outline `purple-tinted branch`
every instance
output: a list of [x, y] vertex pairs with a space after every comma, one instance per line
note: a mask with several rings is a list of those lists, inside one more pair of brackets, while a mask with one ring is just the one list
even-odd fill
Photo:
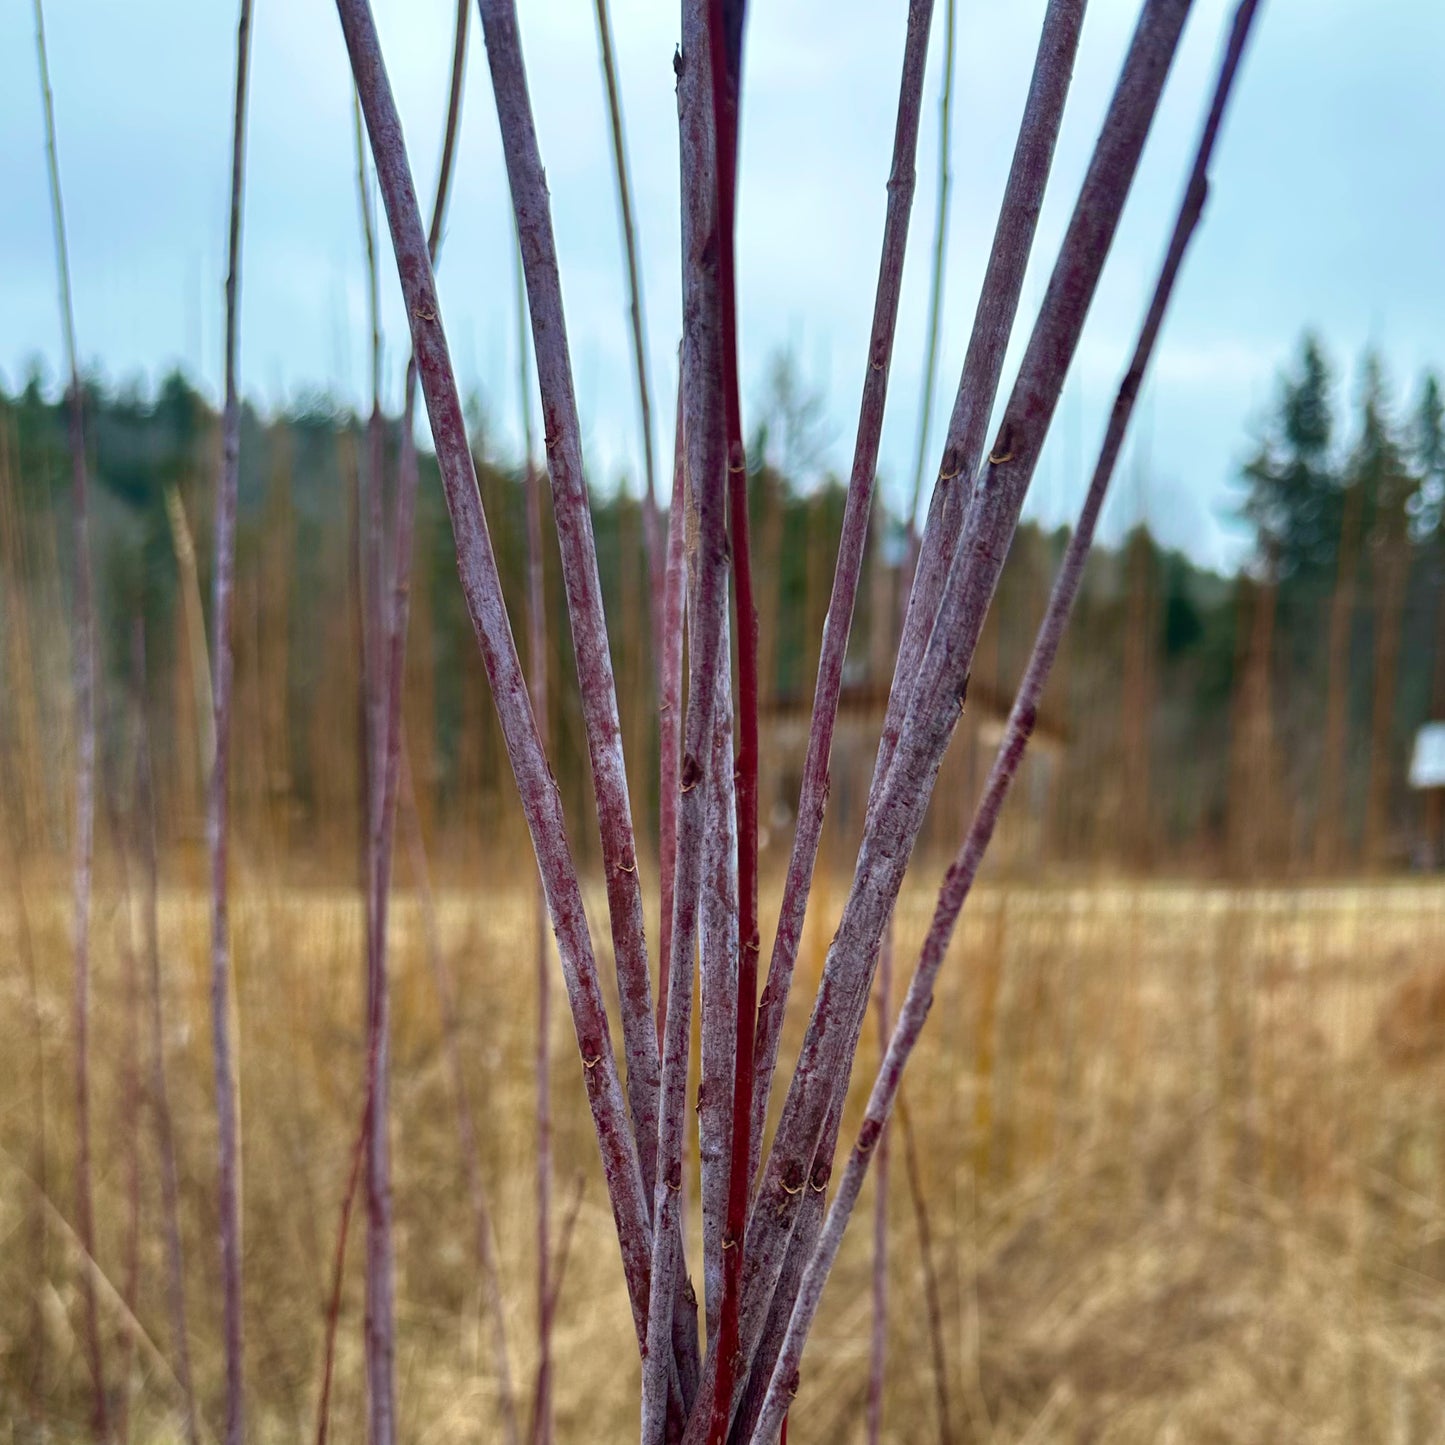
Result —
[[653, 1185], [659, 1062], [646, 951], [642, 898], [615, 688], [598, 572], [549, 198], [537, 140], [513, 0], [478, 0], [527, 288], [542, 409], [544, 439], [597, 808], [616, 967], [627, 1072], [627, 1093], [645, 1188]]
[[[880, 1136], [877, 1147], [873, 1242], [872, 1316], [871, 1327], [869, 1381], [866, 1426], [867, 1445], [878, 1445], [881, 1436], [886, 1368], [888, 1285], [888, 1222], [889, 1134], [885, 1129]], [[885, 1049], [891, 1026], [891, 992], [894, 930], [890, 924], [881, 948], [875, 998], [880, 1046]], [[949, 4], [949, 18], [952, 23], [953, 5]]]
[[680, 1212], [693, 975], [707, 809], [706, 776], [712, 760], [714, 703], [728, 659], [723, 649], [727, 603], [726, 464], [722, 369], [723, 361], [715, 185], [716, 141], [711, 104], [705, 6], [684, 6], [683, 48], [677, 64], [682, 200], [683, 346], [682, 391], [689, 568], [689, 702], [679, 776], [676, 857], [659, 1116], [657, 1184], [654, 1193], [654, 1242], [648, 1338], [643, 1360], [642, 1445], [658, 1445], [666, 1424], [665, 1387], [672, 1342], [668, 1308], [683, 1272]]
[[620, 92], [613, 51], [611, 24], [607, 0], [595, 0], [596, 24], [610, 119], [614, 172], [628, 277], [630, 323], [645, 481], [642, 509], [649, 574], [649, 605], [654, 662], [658, 672], [659, 698], [664, 686], [665, 545], [661, 529], [656, 490], [650, 389], [644, 336], [643, 303]]
[[[372, 305], [372, 365], [373, 409], [369, 434], [371, 480], [364, 557], [359, 497], [356, 510], [357, 610], [361, 628], [361, 790], [363, 821], [361, 857], [367, 935], [367, 1059], [364, 1084], [363, 1135], [368, 1144], [368, 1304], [366, 1322], [368, 1376], [378, 1375], [382, 1389], [370, 1391], [371, 1433], [392, 1432], [393, 1405], [378, 1422], [378, 1401], [391, 1399], [395, 1345], [381, 1345], [392, 1337], [389, 1159], [384, 1099], [378, 1124], [377, 1096], [387, 1092], [386, 920], [400, 754], [387, 740], [400, 741], [400, 699], [409, 608], [409, 583], [418, 475], [414, 430], [416, 371], [414, 355], [407, 367], [391, 571], [393, 594], [384, 654], [379, 653], [384, 628], [380, 598], [385, 585], [385, 547], [381, 519], [381, 487], [384, 440], [380, 408], [379, 280], [366, 183], [359, 92], [356, 117], [359, 186]], [[460, 0], [454, 40], [451, 79], [440, 171], [428, 239], [429, 255], [435, 261], [445, 214], [459, 122], [469, 6]], [[353, 1167], [343, 1201], [333, 1294], [327, 1320], [318, 1440], [325, 1440], [341, 1273], [358, 1169]], [[513, 1400], [502, 1339], [500, 1376], [505, 1407]], [[379, 1334], [372, 1300], [385, 1301], [386, 1335]], [[375, 676], [379, 665], [389, 669], [384, 677]]]
[[[909, 559], [910, 590], [870, 798], [871, 804], [890, 764], [896, 737], [937, 611], [990, 422], [1064, 112], [1087, 0], [1051, 0], [1043, 25], [1032, 78], [977, 307], [920, 550]], [[909, 525], [916, 526], [917, 498]]]
[[538, 735], [505, 605], [439, 309], [434, 279], [396, 107], [380, 52], [374, 21], [367, 0], [337, 0], [337, 7], [367, 125], [393, 241], [418, 370], [455, 537], [459, 573], [547, 894], [583, 1065], [583, 1073], [620, 1242], [623, 1266], [640, 1340], [644, 1331], [651, 1237], [636, 1145], [629, 1125], [575, 866], [568, 845], [557, 789]]
[[1018, 513], [1134, 175], [1189, 8], [1189, 0], [1148, 0], [1129, 51], [1008, 410], [974, 516], [981, 522], [972, 546], [966, 536], [953, 570], [941, 624], [936, 627], [885, 783], [868, 819], [848, 899], [828, 953], [804, 1043], [749, 1222], [745, 1256], [752, 1283], [744, 1298], [743, 1350], [749, 1356], [770, 1304], [804, 1188], [825, 1186], [832, 1160], [818, 1149], [827, 1116], [846, 1088], [882, 934], [893, 909], [948, 741], [961, 711], [974, 645], [1018, 519]]
[[212, 654], [214, 670], [214, 755], [208, 804], [212, 902], [211, 993], [215, 1083], [219, 1132], [219, 1231], [221, 1255], [227, 1392], [225, 1445], [241, 1445], [245, 1438], [244, 1411], [241, 1232], [238, 1091], [231, 1033], [231, 973], [228, 882], [229, 786], [234, 661], [231, 636], [241, 412], [237, 380], [238, 300], [247, 95], [249, 74], [251, 2], [241, 0], [238, 26], [226, 299], [225, 382], [221, 461], [217, 484]]
[[738, 957], [734, 1006], [732, 1088], [726, 1217], [723, 1235], [723, 1294], [717, 1329], [719, 1367], [714, 1389], [712, 1437], [716, 1445], [725, 1445], [737, 1377], [737, 1342], [743, 1239], [750, 1196], [750, 1112], [754, 1073], [760, 924], [758, 894], [759, 729], [758, 620], [753, 588], [747, 463], [742, 434], [738, 348], [736, 256], [736, 204], [742, 45], [746, 0], [707, 0], [711, 98], [716, 146], [714, 176], [717, 209], [718, 295], [723, 351], [724, 406], [733, 587], [737, 624], [737, 713], [734, 773]]
[[700, 1082], [697, 1104], [700, 1161], [705, 1321], [709, 1341], [718, 1333], [724, 1274], [724, 1236], [728, 1198], [737, 1015], [739, 951], [738, 886], [733, 770], [732, 697], [727, 674], [719, 667], [711, 754], [706, 781], [706, 816], [699, 954], [701, 983]]
[[[458, 0], [447, 111], [437, 185], [428, 234], [428, 249], [434, 267], [438, 259], [454, 165], [456, 144], [462, 105], [470, 0]], [[398, 514], [394, 531], [397, 535], [402, 531], [400, 511], [409, 496], [414, 499], [417, 486], [417, 462], [415, 439], [416, 366], [414, 356], [409, 359], [406, 373], [403, 417], [400, 440], [399, 474], [397, 500]]]
[[[975, 456], [981, 448], [995, 396], [1067, 96], [1086, 0], [1052, 0], [1042, 27], [1034, 71], [959, 388], [919, 564], [913, 583], [869, 798], [870, 817], [886, 775], [933, 615], [928, 606], [936, 609], [967, 492], [953, 481], [972, 474], [956, 460], [961, 455]], [[838, 1086], [816, 1153], [813, 1171], [827, 1174], [835, 1151], [846, 1090], [846, 1078]], [[803, 1213], [788, 1249], [795, 1273], [812, 1254], [822, 1222], [821, 1208]], [[777, 1311], [770, 1314], [769, 1344], [780, 1345]], [[860, 1012], [851, 1035], [848, 1058], [855, 1052], [862, 1025]]]
[[862, 570], [896, 324], [910, 215], [915, 187], [915, 161], [933, 0], [910, 0], [879, 274], [855, 447], [833, 585], [821, 643], [813, 710], [792, 848], [766, 984], [759, 1007], [751, 1125], [750, 1177], [755, 1177], [786, 1007], [820, 841], [829, 786], [829, 759], [851, 623]]
[[159, 952], [158, 877], [154, 791], [148, 727], [145, 710], [146, 676], [143, 628], [138, 619], [133, 632], [133, 684], [136, 698], [137, 734], [134, 789], [137, 838], [143, 877], [142, 894], [143, 939], [148, 968], [151, 1057], [150, 1101], [159, 1161], [167, 1273], [167, 1302], [170, 1313], [175, 1374], [182, 1391], [187, 1445], [199, 1445], [199, 1423], [192, 1381], [185, 1297], [184, 1260], [179, 1220], [179, 1176], [166, 1075], [162, 977]]
[[[535, 972], [537, 987], [537, 1020], [535, 1044], [536, 1214], [538, 1352], [532, 1428], [528, 1436], [537, 1445], [551, 1445], [553, 1427], [550, 1298], [552, 1170], [552, 1138], [550, 1072], [551, 984], [547, 940], [545, 896], [539, 878], [536, 895]], [[527, 312], [520, 251], [514, 253], [519, 402], [524, 442], [524, 477], [527, 548], [528, 685], [545, 747], [548, 739], [547, 647], [542, 545], [542, 474], [534, 464], [528, 359]]]
[[797, 1384], [803, 1346], [870, 1161], [901, 1085], [903, 1071], [921, 1034], [957, 919], [970, 891], [1032, 733], [1041, 699], [1076, 597], [1099, 516], [1137, 398], [1186, 251], [1200, 221], [1208, 189], [1208, 168], [1226, 105], [1260, 0], [1243, 0], [1237, 10], [1211, 104], [1163, 266], [1131, 360], [1115, 400], [1100, 454], [1076, 528], [1071, 537], [993, 766], [968, 834], [944, 881], [921, 956], [869, 1100], [865, 1118], [793, 1312], [786, 1345], [773, 1376], [768, 1403], [754, 1439], [767, 1442], [777, 1430]]
[[657, 1031], [660, 1041], [664, 1026], [668, 986], [676, 853], [676, 825], [682, 718], [682, 678], [685, 575], [683, 535], [686, 491], [681, 385], [680, 377], [675, 428], [674, 471], [669, 516], [662, 630], [661, 689], [659, 719], [659, 862], [660, 894], [659, 963]]
[[[53, 104], [41, 0], [34, 1], [38, 66], [44, 111], [48, 169], [61, 316], [67, 358], [69, 405], [68, 438], [72, 469], [72, 519], [75, 551], [74, 638], [74, 693], [77, 739], [75, 829], [73, 848], [73, 1017], [77, 1109], [76, 1230], [86, 1258], [94, 1258], [94, 1231], [90, 1144], [89, 1026], [90, 1012], [90, 923], [94, 838], [96, 738], [95, 692], [96, 648], [88, 511], [88, 480], [82, 385], [79, 373]], [[109, 1423], [97, 1300], [89, 1269], [80, 1278], [85, 1321], [84, 1342], [93, 1383], [93, 1427], [98, 1441], [109, 1439]]]
[[[789, 1249], [738, 1406], [729, 1438], [731, 1445], [748, 1445], [765, 1403], [773, 1369], [784, 1342], [791, 1313], [791, 1301], [795, 1298], [811, 1255], [799, 1250]], [[804, 1196], [793, 1237], [806, 1236], [815, 1241], [821, 1230], [826, 1203], [826, 1191], [809, 1189]]]
[[[385, 429], [381, 406], [380, 284], [360, 104], [354, 108], [358, 195], [364, 242], [370, 325], [371, 410], [367, 428], [368, 451], [360, 535], [361, 656], [360, 679], [363, 734], [362, 872], [365, 879], [365, 917], [367, 1064], [364, 1086], [367, 1102], [366, 1212], [367, 1216], [364, 1333], [367, 1382], [368, 1438], [372, 1445], [391, 1445], [395, 1438], [395, 1322], [390, 1169], [389, 1107], [390, 1089], [389, 985], [385, 935], [390, 872], [387, 779], [391, 640], [383, 597], [383, 509]], [[398, 537], [398, 582], [406, 564]]]

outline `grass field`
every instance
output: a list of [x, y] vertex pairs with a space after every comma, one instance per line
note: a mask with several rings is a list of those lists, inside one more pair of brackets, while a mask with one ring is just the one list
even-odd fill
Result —
[[[894, 1126], [887, 1438], [994, 1442], [1433, 1441], [1445, 1438], [1445, 1166], [1445, 982], [1444, 886], [1409, 884], [1239, 891], [1190, 885], [1013, 887], [983, 888], [967, 910], [906, 1095], [907, 1139]], [[255, 1442], [302, 1440], [314, 1431], [325, 1303], [363, 1072], [361, 911], [354, 895], [246, 880], [233, 908], [243, 1109], [248, 1382]], [[42, 1419], [61, 1440], [82, 1429], [88, 1407], [72, 1217], [74, 1119], [67, 890], [35, 863], [0, 913], [0, 1420], [18, 1441]], [[403, 1437], [430, 1445], [495, 1438], [495, 1376], [424, 919], [403, 877], [395, 913], [394, 1098], [399, 1394]], [[94, 1121], [99, 1267], [110, 1385], [129, 1394], [132, 1439], [179, 1441], [153, 1132], [142, 1086], [128, 1080], [127, 914], [116, 878], [101, 874], [95, 923]], [[462, 1047], [506, 1290], [513, 1373], [526, 1393], [534, 1328], [532, 1054], [535, 1020], [530, 887], [484, 880], [440, 891], [435, 912], [442, 954], [457, 978]], [[559, 1006], [551, 1042], [559, 1213], [584, 1181], [557, 1323], [558, 1439], [621, 1441], [634, 1433], [639, 1366], [567, 1016]], [[193, 1368], [205, 1413], [217, 1420], [221, 1381], [204, 895], [171, 890], [160, 901], [168, 1070], [179, 1157]], [[858, 1220], [829, 1287], [790, 1424], [795, 1443], [861, 1439], [867, 1376], [871, 1229]], [[340, 1329], [333, 1440], [363, 1435], [360, 1253], [353, 1250]], [[815, 891], [803, 968], [816, 973], [845, 884], [831, 878]], [[920, 882], [898, 912], [898, 961], [905, 978], [932, 903]], [[130, 1268], [130, 1161], [141, 1150], [138, 1268]], [[870, 1029], [851, 1100], [857, 1110], [878, 1055]], [[790, 1024], [795, 1046], [807, 1007], [800, 990]]]

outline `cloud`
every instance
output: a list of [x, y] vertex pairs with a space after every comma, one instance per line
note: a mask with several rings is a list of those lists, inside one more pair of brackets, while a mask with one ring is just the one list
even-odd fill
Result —
[[[1202, 557], [1227, 560], [1229, 485], [1249, 422], [1268, 401], [1273, 375], [1306, 325], [1318, 328], [1343, 358], [1378, 340], [1404, 383], [1445, 333], [1437, 251], [1445, 196], [1445, 99], [1435, 73], [1445, 46], [1445, 9], [1423, 0], [1270, 0], [1217, 160], [1215, 188], [1151, 377], [1149, 465], [1161, 479], [1150, 518]], [[126, 6], [51, 7], [50, 38], [82, 352], [112, 375], [156, 374], [179, 359], [216, 389], [234, 17], [229, 8], [139, 0]], [[790, 342], [827, 390], [832, 465], [846, 469], [865, 357], [903, 39], [903, 8], [864, 0], [753, 7], [748, 42], [739, 241], [744, 398], [755, 403], [773, 353]], [[365, 323], [348, 74], [334, 11], [323, 0], [257, 7], [242, 312], [246, 388], [272, 401], [321, 384], [360, 401]], [[607, 124], [590, 6], [529, 0], [521, 19], [564, 276], [564, 294], [595, 479], [640, 471]], [[1227, 0], [1198, 0], [1096, 304], [1039, 489], [1038, 507], [1062, 515], [1074, 503], [1158, 263], [1230, 10]], [[963, 354], [1044, 0], [960, 6], [949, 240], [935, 451]], [[503, 446], [517, 435], [510, 215], [482, 46], [473, 33], [457, 182], [440, 277], [445, 318], [466, 383], [484, 390]], [[676, 117], [672, 65], [677, 9], [620, 0], [613, 4], [645, 273], [659, 456], [668, 453], [679, 307]], [[39, 105], [26, 7], [0, 10], [0, 193], [0, 371], [16, 379], [32, 355], [59, 358]], [[1093, 0], [1022, 310], [1020, 340], [1037, 307], [1138, 7], [1126, 0]], [[942, 7], [938, 7], [919, 157], [919, 180], [881, 470], [895, 497], [908, 486], [917, 425], [935, 180]], [[449, 0], [386, 0], [375, 7], [423, 198], [430, 195], [440, 138], [453, 7]], [[386, 278], [389, 396], [398, 395], [405, 333], [395, 284]]]

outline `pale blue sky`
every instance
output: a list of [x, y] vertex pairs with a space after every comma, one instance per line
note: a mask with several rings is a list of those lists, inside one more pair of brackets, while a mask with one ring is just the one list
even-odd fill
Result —
[[[1216, 564], [1239, 556], [1230, 481], [1301, 329], [1319, 327], [1347, 375], [1365, 344], [1381, 346], [1403, 390], [1426, 363], [1445, 362], [1445, 291], [1439, 280], [1445, 197], [1445, 7], [1432, 0], [1267, 0], [1216, 165], [1214, 195], [1167, 327], [1112, 513], [1115, 528], [1143, 512], [1164, 539]], [[182, 364], [214, 394], [218, 375], [234, 5], [147, 0], [121, 5], [52, 0], [47, 14], [81, 353], [115, 382]], [[903, 0], [754, 0], [749, 23], [739, 235], [745, 406], [755, 418], [769, 358], [791, 345], [806, 380], [827, 396], [830, 465], [846, 470], [870, 317], [903, 34]], [[324, 0], [257, 0], [242, 312], [244, 390], [267, 406], [319, 386], [359, 401], [364, 383], [365, 300], [353, 165], [349, 79], [334, 9]], [[552, 194], [577, 380], [595, 482], [638, 471], [623, 280], [592, 8], [587, 0], [525, 0], [521, 23]], [[1198, 1], [1035, 488], [1034, 514], [1062, 521], [1077, 500], [1171, 220], [1231, 3]], [[1044, 0], [960, 0], [950, 240], [933, 463], [957, 378]], [[440, 274], [444, 314], [465, 385], [481, 389], [504, 447], [516, 432], [509, 216], [485, 56], [474, 24], [459, 168]], [[13, 386], [35, 356], [56, 372], [59, 344], [30, 5], [14, 0], [0, 11], [0, 374]], [[638, 209], [661, 456], [666, 456], [679, 319], [676, 126], [672, 66], [677, 6], [613, 0]], [[933, 219], [943, 1], [939, 2], [919, 163], [919, 187], [880, 472], [895, 498], [909, 485], [923, 363], [928, 257]], [[1138, 8], [1134, 0], [1093, 0], [1021, 319], [1030, 322]], [[452, 0], [381, 0], [377, 16], [424, 198], [434, 184], [449, 53]], [[389, 392], [399, 394], [405, 330], [389, 266], [385, 288]]]

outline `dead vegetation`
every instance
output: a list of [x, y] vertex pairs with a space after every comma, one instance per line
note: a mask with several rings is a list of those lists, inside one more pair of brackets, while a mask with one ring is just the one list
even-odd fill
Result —
[[[1028, 889], [993, 883], [963, 923], [906, 1094], [933, 1236], [954, 1441], [1433, 1442], [1445, 1427], [1440, 1276], [1445, 1272], [1438, 957], [1445, 938], [1445, 890], [1424, 886], [1248, 891], [1158, 885]], [[346, 1177], [362, 1038], [361, 905], [347, 890], [294, 890], [253, 874], [235, 892], [253, 1439], [295, 1441], [313, 1417], [336, 1206]], [[5, 970], [0, 1001], [0, 1421], [20, 1433], [44, 1419], [57, 1437], [83, 1428], [90, 1408], [76, 1246], [66, 1207], [74, 1165], [73, 1099], [64, 1087], [69, 951], [65, 881], [32, 867], [0, 916], [0, 948], [18, 960], [28, 928], [45, 1056], [46, 1199], [37, 1190], [35, 1029], [24, 969]], [[495, 1438], [500, 1405], [439, 1013], [419, 910], [403, 874], [394, 912], [394, 1066], [399, 1431], [407, 1439], [440, 1443]], [[531, 890], [479, 865], [438, 892], [439, 942], [456, 974], [467, 1087], [488, 1118], [517, 1121], [505, 1138], [483, 1128], [479, 1141], [521, 1379], [530, 1373], [533, 1216]], [[219, 1420], [224, 1378], [218, 1282], [202, 893], [167, 891], [160, 901], [169, 1079], [176, 1134], [195, 1380], [204, 1417]], [[554, 1344], [558, 1439], [622, 1439], [634, 1429], [638, 1372], [604, 1193], [589, 1180], [569, 1251]], [[119, 875], [102, 849], [95, 923], [95, 1191], [102, 1324], [115, 1361], [129, 1318], [121, 1293], [128, 1210]], [[848, 1235], [820, 1314], [789, 1432], [795, 1442], [861, 1439], [866, 1405], [871, 1243], [862, 1229]], [[888, 1372], [884, 1439], [941, 1439], [916, 1223], [902, 1167], [892, 1172], [890, 1358], [916, 1364]], [[169, 1332], [157, 1173], [147, 1156], [133, 1367], [110, 1391], [127, 1396], [134, 1440], [184, 1438]], [[595, 1149], [563, 1020], [552, 1021], [559, 1215]], [[360, 1269], [347, 1277], [333, 1418], [335, 1440], [359, 1439], [365, 1416]], [[899, 946], [916, 947], [932, 900], [925, 886], [904, 895]], [[824, 939], [810, 927], [800, 968], [816, 972]], [[847, 1130], [864, 1102], [855, 1087]]]

